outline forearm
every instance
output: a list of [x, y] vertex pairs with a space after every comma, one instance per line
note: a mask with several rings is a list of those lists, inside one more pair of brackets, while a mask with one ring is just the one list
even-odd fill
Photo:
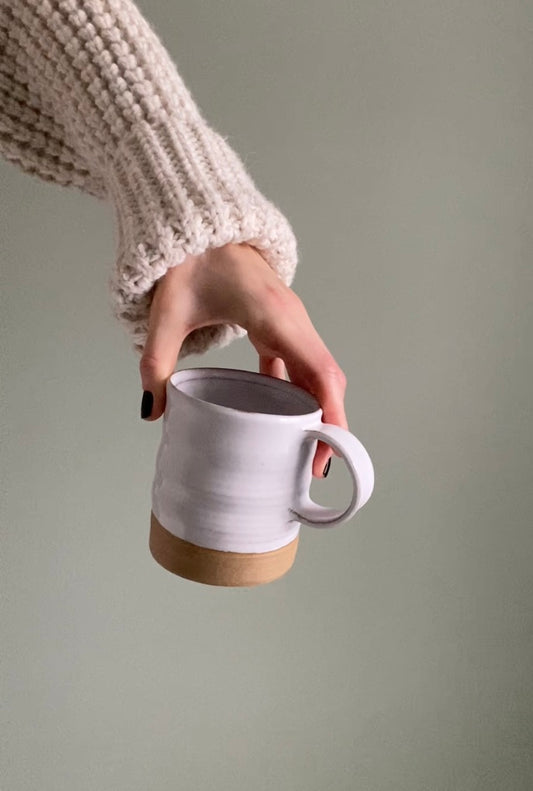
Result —
[[[135, 347], [141, 351], [146, 337], [153, 286], [169, 269], [182, 263], [188, 255], [199, 255], [208, 249], [245, 242], [256, 247], [270, 267], [287, 285], [292, 282], [297, 262], [297, 242], [285, 217], [258, 191], [242, 163], [221, 135], [206, 123], [161, 42], [131, 0], [0, 0], [6, 66], [12, 70], [12, 84], [24, 84], [42, 116], [51, 118], [64, 137], [63, 156], [70, 155], [79, 182], [90, 184], [92, 193], [107, 195], [115, 207], [118, 227], [118, 256], [110, 284], [113, 312], [132, 334]], [[210, 345], [224, 345], [239, 331], [220, 328], [208, 336], [200, 330], [185, 343], [182, 354], [201, 353]]]
[[98, 175], [104, 175], [108, 157], [113, 157], [118, 145], [137, 123], [144, 121], [156, 127], [166, 116], [177, 113], [182, 120], [198, 118], [198, 112], [186, 88], [163, 47], [131, 0], [2, 0], [2, 15], [5, 34], [5, 60], [15, 64], [14, 73], [15, 82], [29, 89], [30, 99], [37, 98], [41, 108], [75, 139], [77, 151], [98, 171]]

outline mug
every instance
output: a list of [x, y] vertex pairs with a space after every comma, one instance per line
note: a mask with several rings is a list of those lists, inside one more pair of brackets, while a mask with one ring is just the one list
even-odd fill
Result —
[[[313, 395], [291, 382], [263, 374], [237, 369], [204, 367], [179, 370], [167, 379], [165, 410], [152, 487], [152, 500], [149, 548], [154, 559], [167, 570], [186, 579], [211, 585], [249, 587], [270, 582], [284, 575], [294, 564], [301, 524], [317, 528], [332, 527], [347, 522], [368, 500], [374, 488], [374, 471], [370, 457], [360, 441], [346, 429], [322, 422], [322, 409]], [[311, 500], [312, 465], [318, 439], [332, 447], [345, 461], [354, 484], [349, 506], [339, 509], [322, 506]]]

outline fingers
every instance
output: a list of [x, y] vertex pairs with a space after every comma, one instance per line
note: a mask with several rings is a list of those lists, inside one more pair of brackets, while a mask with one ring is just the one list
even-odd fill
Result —
[[[344, 401], [346, 386], [346, 377], [340, 368], [335, 367], [325, 371], [315, 371], [315, 377], [314, 394], [323, 409], [323, 422], [339, 426], [345, 429], [349, 428], [344, 406]], [[313, 463], [313, 474], [320, 478], [327, 463], [333, 455], [341, 456], [328, 445], [319, 440]]]
[[[304, 359], [300, 356], [295, 368], [295, 377], [291, 375], [292, 367], [288, 362], [288, 369], [291, 376], [291, 381], [302, 386], [314, 395], [322, 409], [322, 422], [339, 426], [345, 429], [349, 429], [344, 403], [347, 384], [346, 377], [344, 373], [330, 353], [323, 345], [321, 340], [314, 339], [311, 332], [304, 354]], [[313, 463], [313, 475], [318, 478], [323, 477], [324, 470], [329, 472], [328, 463], [333, 455], [340, 457], [339, 453], [322, 441], [318, 441]]]
[[[323, 422], [333, 424], [348, 429], [348, 425], [344, 407], [344, 397], [346, 386], [346, 378], [339, 367], [330, 365], [328, 370], [318, 367], [313, 370], [310, 360], [306, 389], [311, 389], [321, 406], [323, 413]], [[323, 477], [323, 472], [332, 455], [341, 455], [319, 440], [313, 463], [313, 476], [318, 477]], [[276, 377], [282, 379], [286, 379], [286, 371], [284, 362], [280, 357], [276, 358], [260, 355], [260, 373]], [[314, 385], [310, 384], [314, 379]]]
[[177, 318], [177, 312], [163, 309], [159, 300], [154, 296], [150, 312], [150, 320], [148, 336], [139, 365], [143, 391], [143, 396], [141, 408], [141, 417], [148, 421], [155, 421], [164, 413], [166, 402], [166, 388], [167, 380], [174, 371], [181, 346], [185, 337], [182, 326]]
[[[272, 368], [272, 359], [279, 358], [284, 361], [290, 381], [314, 395], [323, 410], [322, 421], [348, 429], [344, 405], [346, 386], [346, 377], [314, 327], [300, 298], [288, 291], [281, 295], [281, 303], [279, 295], [267, 296], [261, 302], [262, 308], [261, 321], [248, 328], [248, 337], [260, 355], [266, 359], [265, 368]], [[320, 440], [317, 447], [313, 463], [313, 476], [322, 477], [327, 463], [333, 455], [340, 455]]]
[[281, 358], [271, 357], [260, 355], [260, 363], [259, 372], [267, 375], [281, 379], [286, 380], [286, 371], [284, 362]]

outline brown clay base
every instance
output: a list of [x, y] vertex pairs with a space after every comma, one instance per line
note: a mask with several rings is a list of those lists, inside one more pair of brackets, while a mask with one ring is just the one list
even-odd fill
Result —
[[198, 546], [173, 535], [163, 527], [151, 511], [151, 523], [149, 545], [150, 551], [156, 562], [172, 573], [189, 580], [211, 585], [230, 587], [250, 587], [271, 582], [283, 576], [293, 565], [298, 545], [299, 535], [288, 544], [276, 550], [263, 553], [241, 553], [221, 551]]

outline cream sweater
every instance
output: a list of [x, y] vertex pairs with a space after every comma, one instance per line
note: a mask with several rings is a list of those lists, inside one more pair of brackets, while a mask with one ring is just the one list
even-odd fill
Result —
[[[108, 287], [113, 314], [128, 329], [135, 350], [143, 351], [154, 284], [171, 266], [179, 265], [187, 254], [195, 254], [232, 242], [246, 242], [255, 246], [286, 285], [292, 284], [297, 263], [297, 243], [286, 217], [257, 190], [248, 172], [224, 138], [206, 123], [161, 42], [131, 0], [0, 0], [0, 152], [28, 172], [63, 185], [74, 186], [114, 205], [118, 232], [118, 252]], [[180, 357], [224, 346], [247, 333], [237, 325], [218, 325], [192, 331], [182, 346]]]

